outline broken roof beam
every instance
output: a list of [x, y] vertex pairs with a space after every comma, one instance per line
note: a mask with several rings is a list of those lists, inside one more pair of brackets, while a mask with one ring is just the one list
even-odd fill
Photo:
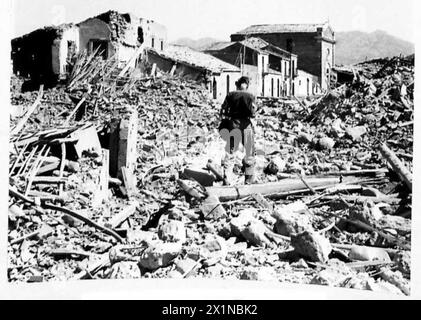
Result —
[[398, 175], [400, 179], [404, 182], [411, 192], [412, 192], [412, 174], [406, 166], [401, 161], [391, 149], [390, 150], [384, 142], [382, 145], [380, 145], [379, 149], [381, 153], [384, 158], [392, 168]]
[[16, 125], [11, 131], [11, 136], [18, 134], [23, 128], [30, 117], [39, 105], [41, 101], [43, 95], [43, 91], [44, 85], [41, 85], [39, 90], [38, 95], [35, 101], [32, 105], [33, 106], [29, 107], [26, 113], [23, 118], [20, 119]]
[[[214, 187], [205, 188], [208, 194], [218, 197], [220, 201], [228, 201], [241, 199], [256, 194], [269, 195], [303, 189], [304, 188], [309, 188], [299, 179], [285, 179], [285, 180], [273, 183], [268, 183], [236, 186]], [[336, 177], [331, 178], [310, 178], [306, 180], [308, 186], [315, 188], [323, 187], [328, 188], [338, 184], [340, 184], [340, 178]]]

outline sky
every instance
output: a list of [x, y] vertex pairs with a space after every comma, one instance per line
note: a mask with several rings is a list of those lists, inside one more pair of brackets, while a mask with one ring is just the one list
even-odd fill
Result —
[[228, 41], [231, 34], [253, 24], [298, 23], [317, 23], [329, 21], [335, 31], [347, 31], [356, 30], [370, 32], [377, 30], [384, 30], [390, 34], [411, 42], [415, 42], [415, 15], [414, 0], [282, 0], [30, 0], [13, 0], [12, 18], [13, 23], [12, 32], [13, 37], [19, 36], [46, 25], [55, 25], [66, 22], [78, 22], [111, 9], [123, 12], [131, 12], [137, 16], [154, 20], [165, 25], [168, 30], [168, 37], [171, 42], [184, 36], [194, 39], [209, 37]]

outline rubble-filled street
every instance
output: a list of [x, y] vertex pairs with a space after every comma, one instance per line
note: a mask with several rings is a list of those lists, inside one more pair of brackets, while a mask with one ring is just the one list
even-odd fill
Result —
[[91, 55], [80, 54], [69, 80], [60, 86], [21, 93], [21, 78], [13, 77], [9, 177], [8, 278], [10, 282], [44, 282], [86, 279], [195, 278], [254, 280], [324, 285], [406, 295], [410, 293], [411, 206], [412, 188], [414, 57], [373, 60], [354, 67], [354, 81], [340, 85], [324, 94], [305, 98], [259, 98], [257, 116], [255, 120], [256, 146], [255, 166], [256, 184], [245, 184], [242, 170], [243, 149], [236, 153], [235, 176], [233, 181], [226, 181], [221, 163], [225, 144], [218, 132], [220, 103], [212, 100], [208, 89], [198, 83], [162, 72], [151, 76], [151, 65], [132, 71], [119, 68], [113, 59], [102, 60]]

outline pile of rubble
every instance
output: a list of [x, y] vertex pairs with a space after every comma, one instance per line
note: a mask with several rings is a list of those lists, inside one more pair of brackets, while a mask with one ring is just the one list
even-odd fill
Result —
[[[234, 181], [227, 181], [220, 164], [225, 146], [217, 131], [219, 106], [210, 100], [208, 91], [198, 84], [162, 74], [152, 77], [127, 72], [114, 66], [112, 60], [99, 67], [91, 64], [86, 56], [80, 58], [78, 68], [67, 87], [25, 94], [13, 92], [12, 103], [22, 107], [22, 112], [13, 114], [11, 134], [8, 280], [32, 282], [75, 279], [188, 278], [193, 277], [273, 281], [327, 285], [409, 295], [411, 227], [411, 178], [413, 123], [413, 67], [403, 66], [397, 59], [375, 77], [356, 75], [354, 81], [314, 100], [262, 99], [256, 121], [255, 185], [244, 185], [244, 177], [239, 173]], [[243, 152], [236, 153], [236, 172], [241, 173]]]

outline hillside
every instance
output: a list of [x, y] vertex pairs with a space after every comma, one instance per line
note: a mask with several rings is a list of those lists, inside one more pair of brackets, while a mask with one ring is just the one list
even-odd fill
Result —
[[393, 36], [383, 31], [376, 31], [369, 33], [357, 31], [351, 31], [349, 32], [336, 32], [336, 38], [337, 42], [336, 49], [336, 64], [352, 64], [376, 58], [390, 57], [402, 54], [406, 56], [415, 52], [414, 44]]
[[[407, 55], [414, 53], [415, 49], [413, 44], [409, 42], [393, 36], [383, 31], [378, 30], [370, 33], [357, 31], [341, 32], [336, 32], [336, 38], [337, 42], [336, 49], [336, 62], [338, 65], [345, 64], [352, 64], [372, 59], [395, 56], [400, 54]], [[187, 37], [181, 38], [173, 43], [176, 44], [186, 46], [198, 51], [202, 51], [211, 45], [222, 40], [209, 37], [201, 38], [196, 40]]]
[[214, 43], [222, 41], [214, 38], [209, 37], [201, 38], [196, 40], [186, 37], [178, 39], [174, 42], [173, 43], [173, 44], [185, 46], [198, 51], [202, 51]]

